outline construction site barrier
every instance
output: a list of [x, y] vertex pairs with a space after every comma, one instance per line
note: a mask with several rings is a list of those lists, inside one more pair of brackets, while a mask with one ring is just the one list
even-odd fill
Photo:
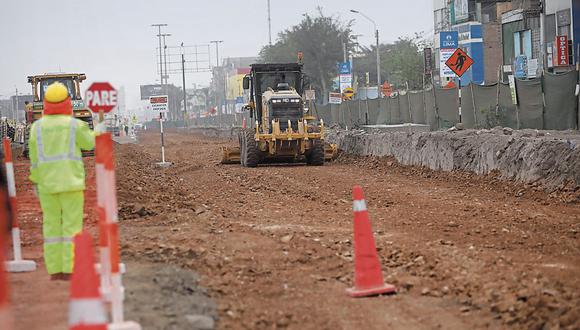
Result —
[[9, 198], [12, 212], [12, 226], [11, 230], [12, 236], [13, 256], [13, 260], [6, 262], [6, 270], [9, 272], [28, 272], [36, 270], [36, 262], [29, 260], [23, 260], [22, 258], [21, 239], [18, 218], [16, 192], [16, 188], [14, 168], [13, 160], [12, 156], [11, 143], [9, 138], [3, 138], [4, 158]]
[[[110, 294], [112, 322], [107, 329], [114, 330], [140, 330], [141, 326], [133, 321], [124, 321], [124, 312], [123, 308], [124, 294], [124, 289], [122, 285], [120, 261], [118, 218], [115, 173], [113, 151], [113, 141], [110, 133], [103, 133], [97, 137], [95, 150], [100, 170], [97, 174], [100, 178], [97, 181], [97, 208], [99, 208], [100, 220], [106, 220], [105, 228], [100, 231], [100, 235], [106, 236], [106, 242], [109, 250], [108, 261], [109, 266], [101, 268], [101, 274], [110, 271], [110, 274], [101, 277], [101, 292], [110, 290]], [[102, 248], [105, 243], [105, 238], [100, 238], [100, 247]], [[101, 259], [102, 264], [108, 263], [105, 256], [105, 260]], [[106, 282], [110, 280], [110, 284]]]
[[[465, 128], [492, 128], [497, 126], [508, 127], [515, 129], [562, 130], [571, 130], [578, 129], [580, 121], [578, 113], [578, 98], [576, 94], [578, 74], [575, 70], [560, 74], [547, 73], [541, 78], [529, 80], [516, 80], [516, 88], [518, 99], [518, 104], [513, 103], [510, 86], [502, 83], [487, 85], [470, 84], [462, 87], [462, 97], [461, 101], [462, 113], [461, 122]], [[423, 91], [403, 91], [381, 99], [367, 99], [344, 101], [340, 104], [316, 105], [311, 111], [325, 122], [327, 126], [338, 125], [344, 128], [350, 128], [365, 125], [390, 125], [410, 123], [428, 125], [432, 131], [448, 129], [460, 122], [458, 89], [431, 88]], [[248, 124], [252, 122], [248, 112], [232, 114], [224, 114], [191, 120], [192, 127], [241, 127], [245, 117]]]

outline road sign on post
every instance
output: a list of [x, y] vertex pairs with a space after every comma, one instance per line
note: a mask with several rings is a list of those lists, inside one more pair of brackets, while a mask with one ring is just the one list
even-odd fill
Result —
[[353, 98], [354, 94], [354, 90], [350, 87], [346, 88], [345, 88], [342, 93], [345, 100], [351, 100]]
[[107, 82], [95, 82], [87, 89], [85, 97], [86, 102], [88, 108], [92, 111], [96, 113], [102, 112], [107, 113], [113, 110], [117, 105], [117, 92], [111, 84]]
[[166, 162], [165, 157], [164, 134], [163, 124], [164, 118], [164, 113], [167, 113], [168, 109], [168, 95], [161, 95], [157, 96], [152, 96], [149, 98], [150, 102], [151, 110], [159, 112], [159, 117], [161, 140], [161, 161], [156, 164], [161, 167], [167, 167], [171, 165], [171, 162]]
[[473, 59], [466, 54], [462, 49], [458, 48], [446, 62], [446, 66], [450, 68], [459, 78], [458, 79], [459, 84], [458, 88], [459, 112], [459, 122], [462, 123], [462, 108], [461, 104], [462, 97], [461, 82], [461, 78], [465, 73], [474, 63]]
[[462, 49], [458, 48], [445, 63], [458, 77], [462, 77], [465, 73], [474, 63], [473, 59], [466, 54]]
[[161, 95], [157, 96], [151, 96], [149, 99], [151, 107], [151, 110], [162, 113], [166, 113], [168, 110], [168, 96], [166, 95]]

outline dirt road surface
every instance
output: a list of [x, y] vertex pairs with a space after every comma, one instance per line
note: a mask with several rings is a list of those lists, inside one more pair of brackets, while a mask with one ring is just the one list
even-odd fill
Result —
[[[475, 329], [498, 328], [533, 329], [580, 329], [580, 206], [556, 194], [549, 195], [534, 188], [510, 184], [491, 177], [481, 177], [464, 173], [438, 173], [418, 168], [402, 167], [388, 159], [341, 157], [335, 162], [322, 167], [290, 166], [267, 166], [251, 169], [219, 164], [221, 146], [232, 145], [232, 141], [173, 131], [166, 135], [167, 159], [175, 164], [166, 170], [151, 165], [159, 159], [159, 136], [151, 132], [140, 136], [140, 144], [117, 146], [119, 207], [121, 220], [123, 260], [128, 263], [126, 309], [128, 318], [140, 322], [147, 329], [178, 329], [203, 328], [208, 316], [220, 329]], [[351, 190], [354, 185], [361, 185], [365, 192], [385, 279], [400, 290], [396, 295], [359, 299], [349, 298], [344, 291], [352, 285], [353, 273]], [[56, 330], [66, 328], [66, 284], [48, 282], [41, 263], [41, 270], [33, 274], [13, 275], [11, 281], [16, 314], [24, 329], [45, 329], [47, 316]], [[25, 256], [41, 261], [38, 215], [25, 218]]]

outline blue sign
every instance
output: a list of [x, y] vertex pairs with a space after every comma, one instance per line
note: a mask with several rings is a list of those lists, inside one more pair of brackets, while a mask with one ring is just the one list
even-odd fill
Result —
[[523, 55], [518, 55], [515, 59], [514, 65], [515, 77], [519, 79], [526, 79], [528, 71], [527, 56]]
[[445, 32], [440, 32], [440, 49], [457, 49], [458, 47], [458, 41], [459, 37], [457, 31], [449, 31]]
[[350, 62], [339, 62], [338, 64], [338, 68], [339, 74], [350, 75], [351, 73], [351, 67]]

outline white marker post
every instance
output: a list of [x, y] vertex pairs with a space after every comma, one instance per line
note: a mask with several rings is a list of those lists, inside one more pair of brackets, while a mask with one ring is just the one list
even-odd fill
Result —
[[3, 140], [5, 157], [4, 158], [8, 188], [9, 198], [12, 209], [12, 227], [11, 234], [12, 232], [13, 254], [14, 260], [6, 261], [5, 265], [7, 272], [30, 272], [36, 270], [36, 263], [31, 260], [22, 260], [21, 242], [20, 231], [18, 220], [15, 179], [10, 140], [6, 138]]

